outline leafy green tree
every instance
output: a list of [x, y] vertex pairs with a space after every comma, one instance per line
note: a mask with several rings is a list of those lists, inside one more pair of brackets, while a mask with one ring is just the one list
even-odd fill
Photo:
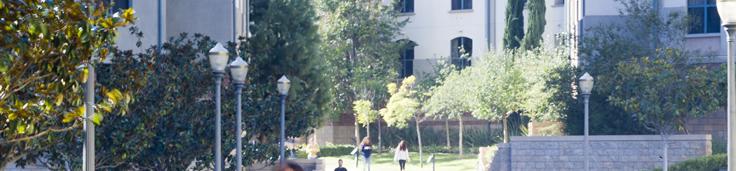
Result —
[[522, 39], [521, 46], [523, 49], [530, 50], [540, 47], [542, 43], [542, 35], [544, 32], [544, 28], [546, 24], [545, 17], [546, 8], [545, 5], [545, 0], [529, 0], [528, 4], [528, 12], [529, 16], [528, 21], [528, 27], [525, 34]]
[[439, 118], [443, 117], [448, 118], [457, 119], [459, 123], [459, 139], [458, 143], [461, 156], [463, 153], [463, 134], [464, 130], [463, 125], [463, 116], [467, 113], [472, 112], [473, 108], [472, 103], [469, 103], [474, 96], [475, 90], [467, 84], [474, 84], [470, 82], [474, 80], [470, 76], [470, 67], [463, 70], [450, 73], [441, 83], [441, 84], [431, 90], [430, 98], [426, 100], [423, 106], [423, 110], [426, 111], [426, 115], [430, 117]]
[[[397, 78], [396, 68], [398, 65], [399, 51], [406, 42], [402, 41], [395, 41], [395, 38], [400, 36], [400, 28], [404, 26], [407, 21], [398, 19], [397, 14], [393, 7], [382, 5], [382, 1], [355, 1], [333, 0], [319, 0], [314, 3], [318, 5], [320, 20], [320, 31], [323, 42], [321, 49], [323, 53], [327, 58], [326, 62], [330, 67], [328, 72], [336, 87], [335, 96], [338, 101], [338, 105], [334, 105], [337, 111], [348, 111], [347, 107], [360, 97], [371, 97], [370, 101], [377, 102], [383, 101], [389, 96], [385, 93], [384, 86], [393, 80]], [[356, 145], [361, 138], [359, 134], [358, 124], [356, 121], [355, 135]]]
[[370, 124], [374, 122], [378, 119], [379, 114], [377, 110], [372, 109], [374, 104], [370, 101], [366, 100], [358, 100], [353, 102], [354, 106], [353, 107], [353, 111], [355, 114], [356, 119], [359, 124], [363, 125], [366, 129], [367, 135], [371, 135], [370, 132]]
[[420, 160], [423, 156], [423, 150], [421, 138], [421, 131], [419, 126], [421, 117], [419, 113], [419, 103], [416, 90], [414, 90], [416, 79], [414, 76], [409, 76], [403, 80], [401, 86], [399, 87], [394, 83], [390, 83], [386, 86], [389, 94], [391, 95], [386, 105], [386, 107], [380, 110], [380, 114], [384, 120], [385, 120], [389, 127], [393, 127], [402, 129], [407, 127], [411, 119], [415, 119]]
[[665, 49], [657, 56], [636, 58], [630, 61], [623, 61], [616, 66], [617, 72], [612, 76], [618, 86], [614, 88], [609, 99], [614, 105], [622, 107], [626, 112], [637, 116], [638, 120], [648, 128], [662, 135], [665, 164], [663, 167], [667, 167], [668, 137], [676, 131], [683, 131], [686, 118], [695, 118], [714, 111], [722, 105], [725, 101], [721, 79], [724, 75], [724, 68], [720, 68], [718, 73], [710, 71], [705, 66], [689, 64], [687, 54], [680, 50], [674, 49]]
[[503, 40], [504, 48], [507, 49], [516, 49], [520, 47], [521, 43], [524, 38], [524, 18], [523, 13], [525, 0], [508, 0], [505, 13], [506, 15], [505, 21], [506, 23]]
[[[660, 57], [666, 49], [684, 49], [684, 36], [689, 22], [683, 15], [676, 13], [662, 14], [652, 9], [650, 3], [631, 0], [620, 1], [623, 7], [620, 11], [621, 15], [626, 15], [627, 19], [620, 23], [613, 23], [592, 28], [583, 41], [584, 45], [581, 49], [581, 67], [576, 71], [576, 75], [582, 75], [582, 72], [590, 72], [596, 79], [596, 85], [592, 93], [590, 101], [590, 110], [597, 114], [590, 116], [590, 123], [597, 126], [591, 128], [591, 134], [646, 134], [653, 133], [653, 129], [649, 129], [633, 114], [625, 111], [623, 107], [613, 104], [609, 97], [617, 87], [627, 85], [622, 85], [614, 78], [616, 73], [620, 72], [617, 67], [621, 62], [637, 60], [642, 57]], [[582, 101], [570, 100], [565, 106], [571, 107], [564, 118], [566, 130], [569, 134], [582, 134], [583, 128], [583, 120]]]
[[[129, 25], [134, 19], [132, 10], [121, 11], [117, 17], [109, 13], [109, 8], [95, 0], [83, 0], [37, 1], [0, 1], [0, 28], [0, 32], [3, 42], [0, 46], [0, 97], [0, 168], [4, 168], [9, 164], [21, 159], [32, 160], [38, 157], [39, 151], [58, 143], [65, 143], [67, 138], [81, 131], [81, 126], [84, 121], [83, 86], [87, 76], [87, 70], [78, 71], [79, 65], [98, 66], [99, 61], [103, 60], [114, 51], [114, 38], [117, 33], [116, 28]], [[133, 87], [140, 83], [129, 77], [120, 77], [128, 81], [122, 84], [98, 87], [94, 113], [91, 119], [95, 124], [100, 125], [104, 114], [117, 110], [124, 114], [125, 106], [131, 100], [130, 93], [136, 89], [120, 90], [128, 86]]]

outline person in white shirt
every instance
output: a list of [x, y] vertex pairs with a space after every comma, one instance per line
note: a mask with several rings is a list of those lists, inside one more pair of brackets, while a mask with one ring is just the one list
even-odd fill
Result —
[[403, 171], [405, 170], [405, 167], [406, 163], [409, 159], [409, 154], [407, 146], [405, 141], [401, 140], [399, 144], [395, 150], [395, 152], [394, 161], [398, 161], [399, 162], [400, 170]]

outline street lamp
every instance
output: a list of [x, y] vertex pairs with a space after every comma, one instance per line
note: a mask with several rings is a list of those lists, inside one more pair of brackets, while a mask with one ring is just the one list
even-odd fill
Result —
[[277, 87], [280, 94], [281, 100], [280, 126], [280, 143], [279, 147], [280, 153], [280, 164], [284, 164], [285, 152], [284, 146], [285, 140], [285, 107], [286, 97], [288, 94], [289, 89], [290, 85], [290, 82], [286, 76], [284, 74], [278, 81]]
[[222, 164], [221, 137], [222, 133], [221, 128], [221, 89], [222, 79], [225, 73], [225, 69], [227, 65], [228, 57], [228, 51], [219, 43], [209, 51], [209, 61], [215, 77], [215, 99], [216, 103], [215, 112], [216, 127], [215, 134], [216, 138], [215, 149], [215, 171], [222, 171]]
[[90, 63], [77, 66], [76, 69], [82, 72], [87, 67], [87, 79], [83, 81], [85, 82], [84, 95], [84, 102], [85, 108], [83, 128], [85, 134], [85, 138], [83, 152], [83, 163], [82, 170], [87, 171], [95, 171], [95, 136], [94, 138], [95, 131], [95, 127], [91, 119], [93, 115], [94, 111], [95, 99], [94, 95], [96, 78], [96, 73], [93, 64]]
[[736, 0], [717, 0], [716, 3], [718, 12], [721, 18], [721, 21], [727, 36], [727, 90], [728, 94], [727, 103], [727, 119], [728, 131], [727, 150], [728, 170], [732, 171], [736, 170], [736, 146], [732, 144], [736, 142], [736, 121], [733, 120], [736, 119], [736, 92], [735, 88], [736, 84], [735, 80], [736, 72], [734, 64], [734, 38], [736, 30]]
[[235, 84], [236, 90], [237, 103], [236, 108], [236, 151], [236, 171], [242, 171], [242, 110], [242, 89], [245, 84], [245, 80], [247, 76], [248, 65], [241, 57], [237, 57], [230, 65], [230, 72]]
[[583, 76], [579, 78], [579, 86], [582, 94], [584, 98], [584, 142], [585, 170], [588, 171], [590, 166], [588, 154], [589, 152], [589, 99], [594, 83], [594, 78], [591, 76], [586, 72]]

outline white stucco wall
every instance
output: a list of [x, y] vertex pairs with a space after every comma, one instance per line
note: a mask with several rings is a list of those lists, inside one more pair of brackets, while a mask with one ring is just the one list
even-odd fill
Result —
[[[157, 15], [158, 11], [158, 0], [132, 0], [132, 7], [135, 11], [136, 20], [135, 25], [137, 27], [143, 32], [142, 45], [139, 49], [135, 46], [137, 39], [134, 35], [131, 35], [127, 27], [118, 29], [118, 37], [117, 44], [119, 48], [127, 50], [134, 50], [134, 52], [139, 52], [157, 44], [158, 30], [158, 19]], [[165, 15], [166, 0], [161, 0], [163, 8], [161, 13]], [[163, 31], [165, 32], [165, 27], [166, 23], [162, 22]], [[161, 18], [165, 20], [165, 16]]]
[[449, 61], [451, 52], [451, 40], [458, 37], [467, 37], [471, 39], [473, 43], [472, 56], [479, 56], [484, 54], [487, 50], [486, 46], [487, 42], [486, 33], [486, 0], [473, 0], [472, 4], [473, 10], [463, 10], [455, 11], [451, 10], [451, 1], [441, 0], [423, 0], [414, 2], [414, 13], [407, 14], [403, 17], [409, 18], [409, 22], [402, 30], [404, 38], [415, 42], [418, 46], [415, 47], [414, 73], [418, 74], [430, 72], [433, 64], [438, 60], [443, 58]]

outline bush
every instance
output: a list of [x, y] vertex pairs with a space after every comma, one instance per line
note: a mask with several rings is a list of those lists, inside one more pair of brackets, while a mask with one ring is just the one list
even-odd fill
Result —
[[[718, 171], [727, 167], [727, 154], [718, 154], [716, 155], [706, 156], [692, 159], [681, 162], [670, 166], [668, 170], [675, 171]], [[654, 169], [658, 171], [662, 169]]]

